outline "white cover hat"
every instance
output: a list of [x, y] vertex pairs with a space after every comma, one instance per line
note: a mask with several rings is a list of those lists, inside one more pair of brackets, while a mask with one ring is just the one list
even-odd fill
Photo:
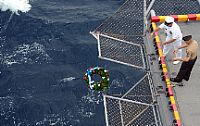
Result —
[[168, 16], [165, 18], [165, 22], [168, 23], [173, 23], [174, 22], [174, 18], [170, 16]]

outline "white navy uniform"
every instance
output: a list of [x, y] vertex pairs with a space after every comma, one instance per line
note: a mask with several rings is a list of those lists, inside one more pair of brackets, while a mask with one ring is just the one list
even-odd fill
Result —
[[[167, 44], [163, 46], [163, 53], [165, 57], [167, 53], [171, 50], [173, 44], [174, 50], [177, 49], [182, 45], [182, 34], [179, 26], [174, 22], [173, 21], [172, 27], [169, 27], [167, 26], [163, 23], [158, 27], [165, 30], [166, 37], [166, 41], [168, 41], [172, 39], [176, 39], [173, 43]], [[177, 53], [176, 54], [176, 58], [182, 58], [182, 49], [179, 49]]]

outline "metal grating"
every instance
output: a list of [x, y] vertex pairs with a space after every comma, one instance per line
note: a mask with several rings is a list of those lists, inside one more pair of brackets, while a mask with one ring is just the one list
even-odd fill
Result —
[[148, 74], [146, 75], [137, 83], [124, 95], [121, 97], [123, 98], [135, 101], [149, 104], [153, 103], [153, 98], [151, 88], [149, 79], [149, 75]]
[[128, 36], [137, 35], [141, 35], [143, 34], [144, 24], [144, 1], [138, 0], [127, 0], [120, 8], [119, 10], [104, 22], [94, 31], [98, 31], [102, 33], [108, 33], [124, 35]]
[[126, 125], [130, 123], [130, 122], [136, 118], [137, 118], [137, 115], [144, 111], [148, 106], [146, 105], [135, 103], [130, 102], [121, 100], [120, 102], [121, 104], [121, 108], [123, 120], [123, 124]]
[[104, 95], [104, 103], [106, 122], [107, 126], [157, 126], [158, 124], [156, 113], [155, 109], [153, 105], [153, 97], [150, 79], [150, 73], [147, 73], [144, 77], [137, 82], [129, 91], [120, 98], [106, 95]]
[[151, 107], [149, 106], [146, 110], [137, 117], [138, 118], [132, 121], [132, 122], [127, 125], [128, 126], [157, 126], [157, 123], [154, 117], [154, 112], [153, 107]]
[[118, 35], [116, 34], [104, 33], [104, 35], [109, 36], [113, 38], [114, 38], [122, 40], [127, 41], [131, 43], [136, 44], [144, 45], [144, 37], [140, 35], [138, 36], [139, 35], [132, 36]]
[[154, 11], [155, 9], [156, 15], [174, 15], [189, 14], [200, 13], [200, 8], [198, 0], [172, 0], [174, 1], [170, 0], [156, 0], [153, 5], [152, 8]]
[[147, 10], [153, 0], [146, 0], [146, 8]]
[[157, 120], [156, 120], [153, 106], [151, 105], [140, 103], [134, 101], [116, 97], [105, 95], [104, 96], [104, 102], [106, 118], [106, 125], [109, 126], [153, 126], [157, 124]]
[[110, 126], [118, 126], [122, 125], [122, 123], [120, 111], [119, 101], [118, 99], [110, 98], [105, 98], [104, 101], [106, 104], [106, 110], [107, 110], [106, 112], [108, 120], [112, 120], [113, 121], [109, 121], [108, 124]]
[[132, 43], [125, 41], [101, 34], [100, 34], [98, 38], [99, 56], [100, 58], [123, 64], [135, 67], [142, 68], [144, 69], [145, 67], [143, 52], [142, 47], [141, 45]]

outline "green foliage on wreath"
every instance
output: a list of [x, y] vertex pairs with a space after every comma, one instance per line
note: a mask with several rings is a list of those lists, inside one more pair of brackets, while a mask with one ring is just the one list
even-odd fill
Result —
[[[90, 73], [89, 71], [89, 75], [87, 72], [84, 76], [84, 79], [88, 87], [94, 89], [92, 90], [103, 91], [107, 89], [108, 89], [109, 83], [109, 77], [108, 70], [105, 69], [101, 67], [97, 67], [89, 69]], [[93, 81], [89, 82], [89, 77], [90, 75], [91, 79], [94, 74], [96, 74], [100, 75], [101, 79], [99, 82], [97, 82]], [[91, 85], [93, 87], [90, 87], [90, 83]]]

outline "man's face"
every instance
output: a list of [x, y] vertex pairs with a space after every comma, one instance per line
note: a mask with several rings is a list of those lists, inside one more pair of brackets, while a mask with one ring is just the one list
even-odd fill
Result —
[[173, 27], [172, 26], [173, 23], [169, 23], [165, 22], [165, 25], [169, 27]]
[[173, 22], [172, 24], [171, 22], [168, 26], [168, 27], [172, 27]]
[[184, 42], [187, 44], [190, 44], [190, 41], [192, 40], [189, 40]]

